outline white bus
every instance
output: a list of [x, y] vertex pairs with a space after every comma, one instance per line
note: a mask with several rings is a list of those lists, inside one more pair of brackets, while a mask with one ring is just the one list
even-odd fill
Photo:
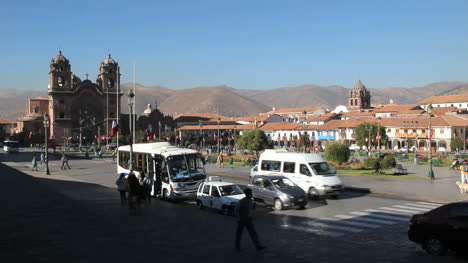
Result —
[[5, 140], [3, 146], [3, 150], [6, 152], [19, 152], [19, 142], [17, 141], [9, 140]]
[[[195, 198], [198, 187], [206, 178], [204, 163], [199, 152], [194, 150], [175, 147], [166, 142], [133, 144], [134, 173], [138, 175], [142, 172], [153, 176], [154, 182], [151, 194], [154, 196], [159, 194], [165, 199], [190, 198]], [[118, 147], [118, 155], [117, 170], [118, 174], [123, 173], [129, 175], [130, 145]]]

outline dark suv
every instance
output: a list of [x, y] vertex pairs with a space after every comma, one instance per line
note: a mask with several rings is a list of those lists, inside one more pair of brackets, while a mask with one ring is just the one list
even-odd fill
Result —
[[409, 239], [414, 242], [421, 244], [428, 253], [434, 255], [443, 255], [450, 249], [460, 252], [466, 251], [466, 244], [468, 244], [468, 201], [461, 201], [444, 205], [423, 214], [414, 215], [410, 220], [410, 224], [408, 234]]

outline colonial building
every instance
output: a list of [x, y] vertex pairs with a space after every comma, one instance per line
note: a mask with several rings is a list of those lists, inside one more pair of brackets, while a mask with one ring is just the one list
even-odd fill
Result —
[[370, 93], [366, 88], [361, 82], [360, 79], [355, 85], [353, 89], [350, 91], [348, 99], [348, 109], [366, 109], [371, 107], [371, 97]]
[[120, 100], [122, 93], [120, 90], [120, 71], [118, 63], [113, 59], [110, 54], [100, 64], [98, 76], [95, 84], [87, 78], [82, 80], [72, 73], [71, 65], [68, 59], [59, 51], [58, 55], [52, 58], [50, 65], [48, 89], [48, 98], [35, 98], [28, 101], [28, 107], [27, 115], [18, 119], [18, 130], [27, 133], [31, 132], [36, 133], [41, 133], [43, 128], [42, 123], [44, 113], [48, 114], [50, 121], [50, 134], [58, 140], [62, 140], [66, 137], [79, 138], [81, 133], [84, 138], [88, 134], [88, 139], [100, 135], [107, 135], [111, 127], [112, 121], [118, 118], [121, 109]]

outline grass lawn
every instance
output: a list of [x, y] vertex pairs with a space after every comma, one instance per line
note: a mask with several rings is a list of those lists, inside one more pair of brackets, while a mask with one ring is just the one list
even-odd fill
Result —
[[383, 173], [377, 173], [373, 170], [364, 170], [344, 169], [338, 169], [336, 173], [341, 174], [357, 175], [366, 176], [380, 177], [387, 178], [398, 178], [409, 179], [420, 180], [424, 180], [425, 178], [418, 177], [413, 175], [394, 175], [392, 170], [383, 170]]

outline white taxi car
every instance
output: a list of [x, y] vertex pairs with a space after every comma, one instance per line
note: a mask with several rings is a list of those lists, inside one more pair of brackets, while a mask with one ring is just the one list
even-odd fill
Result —
[[216, 209], [220, 211], [225, 215], [233, 214], [234, 210], [240, 199], [244, 198], [245, 195], [238, 185], [234, 183], [226, 182], [221, 181], [218, 176], [210, 176], [207, 181], [203, 182], [199, 187], [197, 193], [197, 206], [199, 209], [208, 208], [212, 208]]

